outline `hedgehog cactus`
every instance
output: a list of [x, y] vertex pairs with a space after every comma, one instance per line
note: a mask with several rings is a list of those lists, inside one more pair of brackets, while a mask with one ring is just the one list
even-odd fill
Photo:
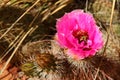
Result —
[[56, 60], [55, 57], [52, 55], [48, 53], [37, 54], [36, 52], [35, 59], [36, 61], [40, 67], [40, 68], [48, 70], [50, 70], [50, 69], [54, 71], [56, 68], [56, 62], [55, 64]]
[[28, 73], [28, 76], [37, 76], [40, 78], [38, 79], [45, 80], [52, 80], [56, 79], [59, 80], [63, 80], [66, 74], [64, 74], [68, 72], [66, 71], [68, 67], [65, 67], [69, 65], [69, 64], [66, 59], [66, 58], [63, 53], [63, 50], [59, 47], [58, 47], [57, 43], [53, 40], [49, 40], [51, 41], [40, 41], [34, 42], [27, 44], [23, 47], [23, 51], [22, 51], [25, 56], [27, 56], [29, 53], [29, 59], [25, 60], [27, 59], [23, 60], [24, 62], [22, 63], [21, 70], [26, 73], [26, 76]]
[[[25, 50], [27, 51], [23, 50], [24, 55], [25, 53], [30, 53], [31, 57], [23, 63], [21, 63], [21, 69], [26, 75], [36, 77], [41, 80], [72, 80], [72, 79], [77, 80], [87, 80], [91, 79], [92, 80], [94, 79], [97, 72], [97, 69], [99, 65], [100, 61], [101, 58], [103, 57], [99, 58], [95, 56], [91, 58], [81, 59], [83, 60], [77, 60], [73, 59], [70, 57], [66, 56], [66, 55], [63, 48], [59, 48], [61, 47], [53, 40], [48, 40], [50, 41], [39, 41], [30, 43], [25, 45], [24, 48], [24, 50], [26, 46], [27, 49]], [[100, 70], [100, 71], [96, 78], [99, 80], [104, 79], [108, 79], [108, 80], [112, 79], [102, 70]], [[107, 59], [103, 60], [108, 63], [107, 65], [111, 64], [112, 68], [114, 67], [109, 61], [105, 61]], [[111, 68], [111, 66], [109, 71], [112, 70]], [[99, 60], [97, 60], [98, 58]], [[108, 66], [107, 68], [109, 68]], [[32, 79], [34, 79], [33, 77]], [[43, 53], [40, 53], [41, 52]]]
[[[41, 80], [86, 80], [112, 80], [113, 75], [117, 77], [119, 77], [116, 73], [111, 75], [109, 72], [110, 70], [111, 74], [113, 72], [111, 67], [107, 67], [109, 68], [109, 71], [105, 71], [108, 69], [101, 68], [103, 69], [98, 69], [100, 66], [104, 67], [107, 65], [103, 66], [101, 65], [102, 59], [103, 61], [104, 56], [100, 57], [98, 61], [97, 59], [99, 58], [96, 56], [100, 56], [102, 54], [95, 54], [103, 47], [104, 43], [102, 36], [102, 32], [100, 31], [98, 26], [97, 26], [93, 17], [90, 13], [85, 13], [81, 10], [75, 10], [73, 11], [64, 15], [64, 16], [57, 20], [57, 25], [56, 23], [57, 28], [57, 32], [55, 36], [55, 39], [57, 40], [43, 40], [30, 43], [27, 44], [23, 47], [22, 52], [24, 56], [22, 57], [26, 58], [22, 64], [21, 69], [23, 71], [26, 73], [32, 73], [31, 76], [36, 76]], [[111, 64], [112, 61], [107, 61], [107, 58], [105, 58], [104, 63], [107, 62], [107, 63], [115, 68], [114, 63]]]

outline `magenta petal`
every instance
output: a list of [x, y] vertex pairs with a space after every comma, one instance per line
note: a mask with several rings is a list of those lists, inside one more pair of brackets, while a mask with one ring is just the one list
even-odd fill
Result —
[[102, 38], [102, 32], [100, 31], [98, 26], [97, 26], [95, 21], [93, 17], [90, 13], [84, 13], [83, 10], [78, 10], [80, 9], [76, 10], [75, 10], [69, 13], [67, 13], [62, 17], [57, 20], [56, 27], [57, 32], [56, 35], [58, 43], [62, 46], [61, 47], [67, 48], [67, 50], [66, 54], [67, 54], [72, 57], [75, 58], [79, 59], [83, 59], [90, 56], [94, 56], [98, 50], [102, 48], [104, 44], [103, 44], [104, 42]]

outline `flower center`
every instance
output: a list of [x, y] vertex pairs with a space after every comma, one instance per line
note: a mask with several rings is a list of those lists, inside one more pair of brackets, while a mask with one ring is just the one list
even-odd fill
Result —
[[87, 40], [89, 39], [88, 33], [84, 31], [78, 30], [77, 31], [73, 31], [73, 36], [78, 40], [79, 44], [82, 44], [84, 46], [80, 48], [82, 48], [82, 50], [87, 51], [91, 50], [90, 46], [91, 45], [87, 44]]
[[79, 43], [84, 42], [85, 46], [87, 43], [87, 41], [89, 37], [88, 38], [88, 33], [84, 31], [79, 31], [81, 30], [77, 31], [74, 31], [73, 34], [74, 37], [77, 38]]

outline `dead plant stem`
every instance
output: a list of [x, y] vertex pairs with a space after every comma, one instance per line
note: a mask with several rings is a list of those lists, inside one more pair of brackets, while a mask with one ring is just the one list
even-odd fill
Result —
[[[113, 0], [112, 11], [111, 11], [110, 24], [110, 28], [108, 32], [109, 32], [107, 37], [108, 37], [106, 42], [105, 47], [103, 51], [103, 56], [106, 51], [106, 47], [109, 39], [110, 32], [111, 32], [113, 36], [112, 24], [114, 11], [115, 5], [116, 0]], [[103, 59], [101, 59], [97, 72], [95, 76], [94, 80], [96, 80], [98, 73], [99, 73], [101, 64]]]
[[28, 9], [15, 21], [8, 29], [0, 38], [1, 39], [14, 27], [16, 23], [24, 17], [26, 13], [28, 13], [40, 0], [38, 0]]
[[32, 31], [33, 27], [31, 28], [30, 28], [28, 32], [24, 34], [23, 35], [22, 39], [20, 41], [13, 52], [9, 58], [6, 62], [6, 63], [0, 72], [0, 76], [6, 68], [9, 63], [16, 52], [24, 40], [31, 31]]

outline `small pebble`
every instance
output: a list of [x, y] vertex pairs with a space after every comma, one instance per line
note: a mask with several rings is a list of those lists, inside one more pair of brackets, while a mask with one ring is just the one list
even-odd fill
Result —
[[23, 77], [24, 76], [24, 72], [19, 72], [18, 75], [18, 77]]
[[30, 78], [27, 80], [41, 80], [37, 77], [32, 77], [34, 78]]

